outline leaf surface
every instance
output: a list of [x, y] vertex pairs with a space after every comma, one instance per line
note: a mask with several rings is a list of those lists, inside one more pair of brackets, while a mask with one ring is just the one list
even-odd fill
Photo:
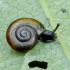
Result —
[[[0, 70], [44, 70], [42, 69], [37, 67], [35, 68], [29, 68], [28, 63], [33, 60], [45, 61], [48, 62], [48, 69], [46, 70], [56, 70], [57, 67], [57, 70], [68, 70], [70, 69], [70, 65], [64, 52], [62, 48], [61, 47], [59, 40], [57, 40], [51, 43], [44, 43], [40, 42], [31, 50], [26, 53], [27, 52], [23, 53], [25, 52], [18, 52], [12, 49], [11, 49], [6, 40], [6, 31], [8, 27], [11, 23], [13, 21], [19, 18], [26, 17], [34, 18], [38, 20], [44, 24], [44, 26], [47, 28], [45, 29], [52, 30], [51, 24], [50, 23], [50, 19], [49, 21], [48, 16], [46, 16], [43, 9], [40, 4], [38, 0], [0, 0]], [[61, 33], [62, 37], [66, 36], [64, 37], [68, 37], [68, 38], [64, 38], [67, 42], [69, 39], [69, 36], [62, 33], [63, 32], [61, 32], [62, 34]], [[53, 0], [47, 0], [48, 4], [49, 2], [48, 6], [52, 1]], [[64, 20], [62, 21], [62, 19], [61, 18], [57, 18], [59, 19], [58, 21], [60, 21], [61, 20], [63, 23]], [[63, 29], [61, 25], [60, 29], [60, 32], [62, 28]], [[50, 10], [52, 6], [49, 6]], [[69, 19], [68, 22], [66, 19], [66, 23], [67, 22], [69, 23]], [[63, 27], [66, 26], [62, 23], [63, 25]], [[54, 19], [56, 19], [57, 20], [55, 16]], [[65, 5], [67, 4], [62, 3]], [[68, 41], [66, 44], [69, 43]], [[41, 0], [43, 1], [45, 0]], [[54, 10], [55, 12], [55, 9]], [[58, 35], [58, 32], [57, 33]]]

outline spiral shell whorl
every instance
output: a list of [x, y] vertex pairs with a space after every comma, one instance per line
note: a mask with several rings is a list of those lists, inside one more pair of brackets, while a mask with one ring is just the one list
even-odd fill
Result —
[[30, 27], [31, 28], [33, 27], [27, 26], [22, 26], [18, 28], [15, 33], [17, 39], [22, 42], [28, 41], [31, 37]]
[[38, 21], [32, 18], [22, 18], [18, 19], [12, 22], [9, 26], [6, 33], [6, 38], [9, 45], [14, 49], [18, 51], [22, 51], [20, 52], [25, 51], [32, 49], [36, 44], [38, 40], [38, 38], [40, 35], [45, 29], [45, 27]]
[[[36, 44], [38, 40], [38, 37], [37, 32], [33, 27], [28, 25], [24, 25], [24, 22], [21, 26], [19, 22], [19, 25], [17, 24], [13, 26], [11, 26], [10, 30], [9, 28], [8, 40], [7, 38], [8, 43], [10, 44], [12, 48], [18, 51], [25, 51], [33, 48]], [[9, 38], [11, 40], [8, 41]], [[10, 42], [11, 43], [9, 43], [9, 42]], [[12, 45], [13, 45], [13, 46], [12, 47]]]

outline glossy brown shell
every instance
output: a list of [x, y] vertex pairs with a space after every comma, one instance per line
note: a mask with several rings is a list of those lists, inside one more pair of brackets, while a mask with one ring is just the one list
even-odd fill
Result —
[[42, 24], [42, 23], [39, 22], [39, 21], [32, 18], [21, 18], [19, 19], [18, 19], [12, 22], [9, 26], [6, 33], [6, 38], [8, 43], [14, 50], [21, 51], [26, 51], [32, 49], [36, 44], [38, 40], [38, 36], [45, 30], [45, 28]]

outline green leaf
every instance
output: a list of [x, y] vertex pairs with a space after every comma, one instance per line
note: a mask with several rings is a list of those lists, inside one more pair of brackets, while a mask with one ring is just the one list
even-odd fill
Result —
[[[54, 2], [53, 0], [38, 0], [40, 1], [36, 0], [0, 0], [0, 70], [42, 70], [42, 69], [37, 67], [33, 68], [29, 68], [28, 63], [33, 60], [45, 61], [48, 62], [48, 69], [46, 70], [56, 70], [57, 67], [57, 70], [68, 70], [70, 69], [70, 65], [67, 59], [68, 58], [70, 58], [65, 56], [68, 55], [66, 56], [70, 55], [68, 53], [70, 52], [68, 52], [69, 48], [70, 50], [69, 45], [70, 47], [69, 40], [70, 42], [69, 33], [67, 29], [69, 29], [68, 25], [70, 24], [65, 24], [70, 22], [69, 19], [65, 13], [65, 18], [59, 17], [60, 16], [60, 12], [57, 14], [57, 10], [59, 11], [59, 7], [57, 5], [56, 7], [58, 7], [56, 11], [55, 5], [53, 4], [57, 4], [57, 0], [55, 0], [55, 3]], [[52, 30], [51, 25], [54, 28], [56, 25], [54, 20], [54, 24], [52, 21], [55, 19], [57, 23], [60, 22], [62, 22], [62, 24], [58, 31], [56, 32], [58, 37], [58, 40], [55, 41], [51, 43], [44, 43], [40, 42], [31, 50], [26, 53], [22, 52], [18, 52], [12, 49], [8, 44], [6, 40], [6, 31], [8, 27], [11, 23], [13, 21], [19, 18], [23, 18], [21, 17], [27, 17], [34, 18], [38, 20], [43, 23], [47, 30]], [[54, 15], [54, 17], [53, 19], [51, 14], [50, 17], [48, 13], [48, 15], [44, 15], [46, 14], [44, 9], [46, 8], [46, 12], [49, 12], [49, 9], [48, 10], [47, 6], [45, 3], [46, 3], [47, 1], [50, 9], [54, 8], [52, 12], [51, 10], [52, 14], [54, 10], [57, 15]], [[64, 4], [61, 6], [67, 5], [68, 1], [68, 0], [67, 1], [67, 2], [64, 2], [64, 0], [63, 1], [59, 1], [59, 4], [62, 3]], [[43, 4], [44, 5], [47, 7], [42, 7], [40, 6], [42, 5], [41, 2], [46, 2]], [[68, 50], [64, 51], [63, 50], [67, 45], [68, 49]], [[66, 30], [66, 32], [64, 35], [64, 30]], [[59, 31], [60, 31], [61, 34], [59, 34]], [[64, 47], [63, 49], [61, 48], [63, 46]], [[49, 4], [53, 3], [52, 4], [52, 5]], [[66, 26], [66, 28], [63, 27]], [[63, 41], [64, 39], [65, 41], [65, 42]], [[60, 39], [61, 36], [61, 41]], [[64, 20], [65, 19], [67, 20]]]
[[[39, 1], [46, 15], [50, 19], [50, 23], [52, 27], [54, 28], [56, 24], [61, 22], [58, 22], [56, 23], [56, 21], [55, 20], [56, 18], [63, 19], [65, 14], [61, 13], [62, 12], [62, 9], [61, 10], [60, 9], [58, 9], [58, 6], [56, 5], [57, 9], [60, 11], [58, 13], [60, 12], [60, 16], [62, 17], [63, 16], [63, 18], [61, 18], [58, 16], [57, 12], [55, 13], [57, 15], [57, 17], [55, 17], [55, 15], [52, 16], [52, 13], [49, 11], [49, 8], [47, 7], [47, 4], [45, 0], [44, 1], [43, 0], [41, 1], [41, 0], [38, 1]], [[58, 29], [56, 33], [57, 33], [57, 36], [63, 50], [63, 49], [70, 63], [70, 51], [68, 49], [69, 49], [68, 47], [69, 47], [70, 44], [67, 44], [67, 42], [70, 42], [66, 40], [68, 35], [66, 37], [63, 37], [63, 35], [62, 32], [59, 32]], [[68, 29], [70, 28], [68, 26], [69, 24], [66, 25], [66, 24], [65, 25], [61, 25], [61, 27], [66, 26], [67, 28], [64, 27], [64, 29], [66, 29], [67, 31], [66, 31], [65, 30], [63, 31], [65, 33], [66, 32], [66, 34], [69, 34], [70, 33]], [[57, 4], [58, 1], [56, 1], [56, 4]], [[53, 16], [55, 17], [55, 19], [53, 18]], [[59, 30], [62, 31], [62, 29]], [[54, 9], [52, 8], [54, 10], [55, 8]], [[68, 16], [68, 14], [67, 15]], [[62, 23], [61, 24], [62, 24]], [[64, 35], [65, 36], [65, 35]], [[66, 40], [66, 41], [65, 40]], [[68, 47], [67, 46], [68, 46]]]

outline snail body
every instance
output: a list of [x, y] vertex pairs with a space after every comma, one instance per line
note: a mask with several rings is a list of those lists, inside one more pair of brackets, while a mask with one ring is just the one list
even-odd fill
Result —
[[[14, 50], [21, 51], [26, 51], [31, 49], [35, 46], [39, 39], [40, 40], [44, 42], [52, 42], [50, 41], [54, 40], [55, 36], [54, 32], [52, 33], [51, 31], [47, 31], [43, 25], [42, 24], [42, 23], [35, 19], [31, 18], [21, 18], [19, 19], [18, 19], [12, 22], [9, 26], [6, 33], [6, 38], [8, 43]], [[44, 35], [46, 38], [46, 36], [50, 38], [49, 36], [53, 37], [50, 39], [44, 38]]]

